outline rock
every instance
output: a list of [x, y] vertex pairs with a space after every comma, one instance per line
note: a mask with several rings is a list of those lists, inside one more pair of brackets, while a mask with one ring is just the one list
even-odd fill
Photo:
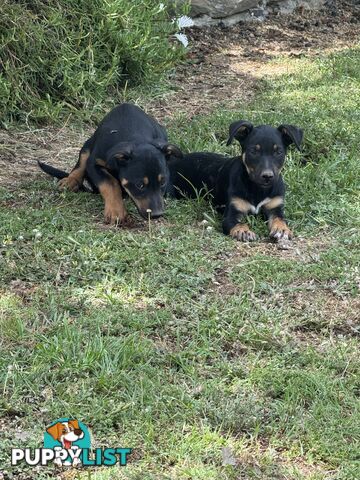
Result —
[[327, 0], [191, 0], [191, 15], [194, 21], [195, 25], [200, 27], [220, 24], [224, 27], [230, 26], [240, 22], [252, 20], [257, 21], [263, 21], [267, 16], [271, 12], [286, 14], [292, 13], [295, 9], [300, 8], [308, 10], [312, 10], [321, 9]]
[[206, 15], [210, 16], [212, 18], [223, 18], [242, 12], [259, 5], [259, 0], [191, 0], [191, 11], [193, 16]]

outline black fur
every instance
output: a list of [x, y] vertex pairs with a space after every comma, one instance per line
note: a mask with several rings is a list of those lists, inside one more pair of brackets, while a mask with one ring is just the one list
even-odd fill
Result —
[[[163, 195], [166, 189], [169, 176], [167, 161], [170, 156], [181, 157], [182, 153], [177, 146], [168, 143], [167, 134], [164, 128], [154, 119], [148, 115], [135, 105], [125, 103], [116, 107], [108, 114], [104, 118], [92, 136], [85, 143], [80, 152], [79, 160], [67, 179], [62, 181], [64, 186], [77, 191], [85, 177], [96, 191], [100, 191], [105, 200], [103, 192], [107, 184], [106, 196], [108, 203], [112, 204], [113, 213], [110, 217], [116, 216], [115, 205], [120, 203], [118, 198], [111, 202], [108, 191], [118, 192], [114, 179], [121, 187], [133, 200], [142, 216], [147, 218], [149, 212], [153, 218], [163, 215], [164, 209]], [[63, 180], [67, 177], [66, 173], [39, 162], [40, 167], [47, 173]], [[82, 155], [87, 160], [81, 160]], [[121, 197], [121, 192], [115, 194]]]
[[255, 234], [248, 229], [243, 223], [244, 217], [249, 213], [263, 213], [269, 222], [270, 230], [270, 236], [276, 239], [291, 237], [291, 233], [286, 224], [284, 217], [283, 205], [285, 193], [285, 186], [280, 172], [283, 166], [288, 146], [292, 143], [300, 150], [303, 133], [300, 128], [290, 125], [282, 125], [277, 128], [266, 125], [255, 127], [248, 121], [238, 121], [230, 125], [229, 132], [228, 145], [236, 138], [240, 143], [242, 150], [242, 156], [232, 158], [217, 154], [205, 152], [192, 153], [185, 156], [181, 159], [172, 159], [169, 165], [172, 185], [170, 194], [178, 198], [184, 195], [193, 197], [205, 187], [212, 193], [214, 204], [218, 207], [226, 206], [223, 221], [223, 232], [241, 240], [250, 241], [256, 238]]

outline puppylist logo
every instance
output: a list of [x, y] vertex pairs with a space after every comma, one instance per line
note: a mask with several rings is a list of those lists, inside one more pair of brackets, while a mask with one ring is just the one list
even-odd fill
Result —
[[91, 440], [89, 431], [85, 425], [76, 419], [66, 418], [61, 418], [51, 423], [44, 433], [44, 447], [35, 449], [27, 448], [23, 449], [19, 448], [12, 448], [11, 453], [11, 465], [15, 466], [22, 462], [30, 466], [46, 466], [52, 463], [58, 466], [113, 466], [117, 464], [124, 466], [127, 464], [127, 457], [131, 452], [132, 448], [99, 448], [91, 449]]

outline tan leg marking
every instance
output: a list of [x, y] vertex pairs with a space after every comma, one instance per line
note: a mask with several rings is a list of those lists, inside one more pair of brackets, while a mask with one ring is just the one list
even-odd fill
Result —
[[291, 239], [293, 235], [291, 231], [284, 220], [278, 217], [271, 217], [269, 221], [269, 223], [270, 237], [275, 239], [277, 240], [284, 239], [282, 240], [287, 240]]
[[246, 224], [236, 224], [230, 231], [230, 236], [235, 239], [241, 241], [247, 242], [248, 241], [255, 241], [257, 237], [255, 233], [251, 231], [248, 225]]
[[59, 181], [59, 189], [66, 189], [74, 192], [78, 191], [83, 181], [85, 174], [86, 167], [86, 163], [90, 155], [90, 150], [86, 150], [80, 154], [80, 157], [78, 163], [69, 175], [69, 176]]
[[127, 213], [123, 203], [121, 188], [119, 184], [115, 178], [109, 176], [109, 179], [100, 184], [98, 188], [104, 200], [105, 204], [104, 214], [106, 223], [115, 224], [123, 223], [127, 215]]

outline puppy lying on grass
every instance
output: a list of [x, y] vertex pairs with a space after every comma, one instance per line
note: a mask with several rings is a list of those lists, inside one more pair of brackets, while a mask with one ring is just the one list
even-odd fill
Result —
[[290, 125], [282, 125], [277, 128], [266, 125], [262, 125], [255, 127], [248, 121], [241, 120], [230, 125], [227, 145], [231, 144], [234, 138], [239, 141], [242, 149], [241, 157], [230, 158], [214, 153], [200, 152], [188, 154], [181, 158], [173, 158], [169, 163], [170, 173], [171, 195], [179, 198], [184, 195], [192, 197], [205, 186], [212, 193], [214, 203], [216, 207], [226, 206], [222, 225], [224, 234], [241, 241], [253, 241], [257, 238], [255, 234], [244, 221], [245, 215], [262, 213], [268, 222], [270, 237], [276, 240], [282, 239], [287, 240], [292, 238], [292, 234], [284, 217], [284, 208], [285, 186], [280, 172], [284, 164], [287, 149], [292, 143], [300, 150], [303, 134], [300, 128]]
[[83, 190], [83, 180], [86, 179], [90, 184], [94, 193], [100, 192], [104, 200], [105, 206], [105, 221], [112, 224], [123, 223], [127, 215], [123, 201], [123, 194], [127, 194], [134, 202], [141, 216], [147, 219], [149, 212], [152, 219], [164, 215], [164, 204], [163, 197], [166, 190], [169, 177], [167, 162], [170, 157], [179, 158], [183, 155], [178, 147], [168, 143], [167, 134], [164, 128], [154, 119], [148, 115], [135, 105], [124, 103], [114, 108], [101, 122], [93, 135], [88, 139], [80, 150], [79, 159], [74, 168], [69, 174], [38, 161], [41, 170], [59, 179], [59, 187], [73, 191]]

